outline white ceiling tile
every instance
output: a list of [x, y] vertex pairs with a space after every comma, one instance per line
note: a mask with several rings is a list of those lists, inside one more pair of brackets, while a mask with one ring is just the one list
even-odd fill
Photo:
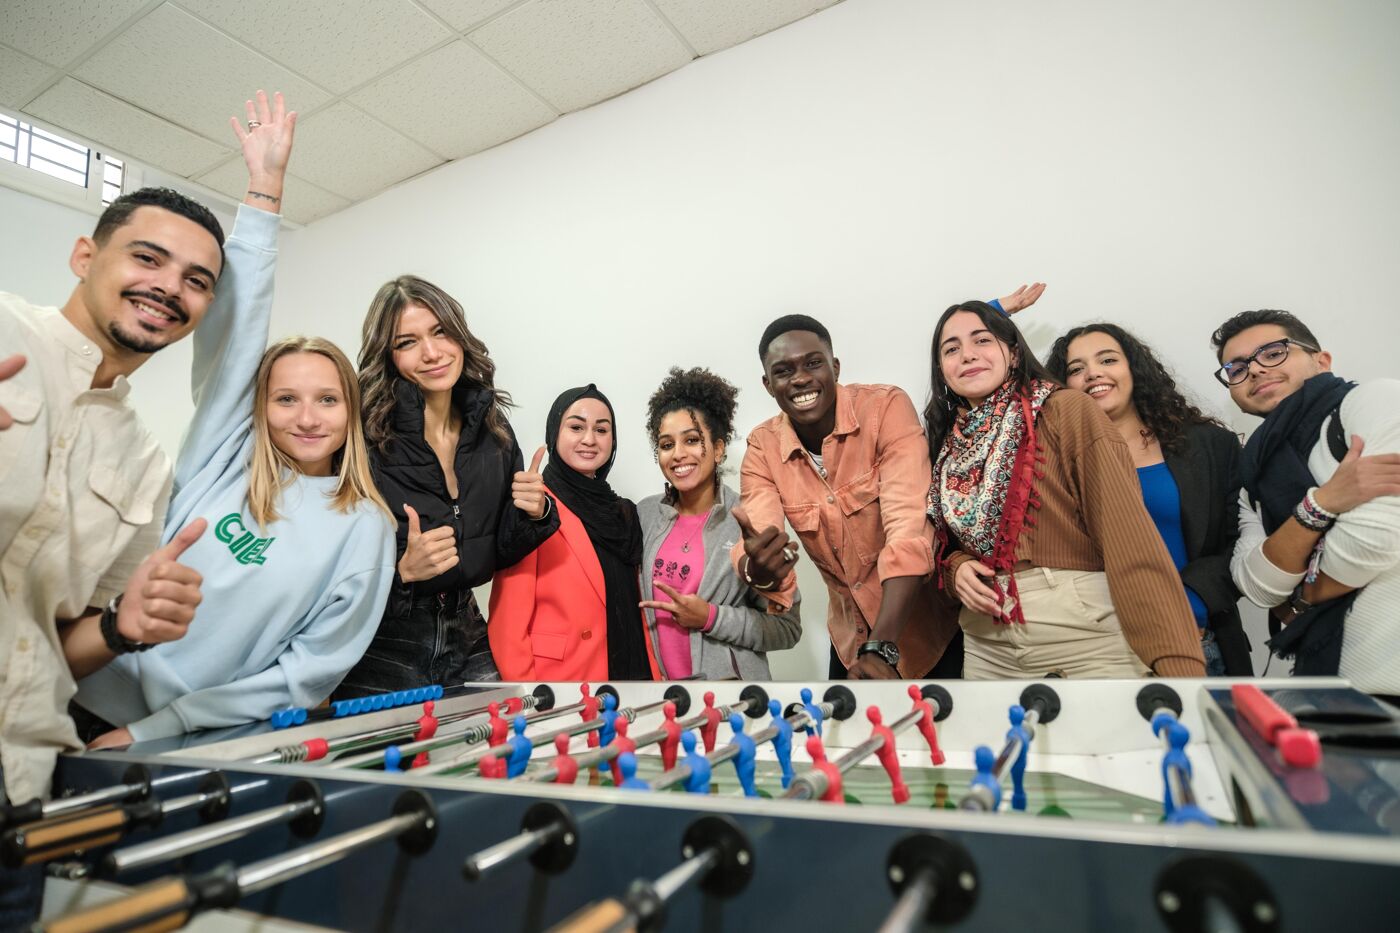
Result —
[[644, 0], [532, 0], [471, 33], [470, 39], [564, 113], [617, 95], [687, 64], [692, 55]]
[[73, 72], [79, 79], [215, 140], [233, 139], [227, 118], [244, 115], [243, 104], [258, 88], [285, 93], [288, 106], [304, 113], [328, 101], [328, 95], [271, 61], [179, 9], [166, 4], [124, 32]]
[[[288, 220], [304, 224], [349, 206], [349, 201], [326, 191], [290, 173], [285, 180], [283, 199], [284, 214]], [[196, 179], [201, 184], [227, 195], [236, 202], [242, 202], [247, 188], [247, 170], [241, 158], [235, 158]]]
[[292, 164], [298, 175], [334, 193], [356, 200], [365, 198], [400, 180], [413, 176], [442, 162], [439, 157], [387, 127], [347, 103], [342, 102], [313, 115], [298, 125]]
[[657, 7], [702, 55], [733, 46], [835, 4], [838, 0], [765, 0], [759, 3], [752, 0], [653, 0]]
[[233, 5], [226, 0], [181, 0], [184, 7], [270, 57], [295, 69], [299, 74], [341, 93], [402, 63], [453, 36], [451, 32], [409, 0], [339, 0], [335, 3], [247, 0]]
[[449, 158], [461, 158], [526, 133], [555, 119], [556, 113], [469, 45], [458, 41], [414, 61], [351, 96], [351, 100], [381, 120]]
[[35, 91], [58, 73], [54, 69], [28, 56], [14, 50], [0, 46], [0, 104], [13, 108], [20, 108], [31, 99]]
[[521, 0], [421, 0], [422, 5], [448, 22], [454, 29], [465, 31], [479, 24], [487, 18], [516, 3]]
[[150, 3], [149, 0], [3, 0], [3, 10], [0, 14], [0, 34], [7, 45], [54, 65], [65, 66]]
[[65, 78], [25, 108], [27, 112], [58, 127], [70, 130], [93, 141], [172, 173], [187, 177], [208, 167], [232, 150], [218, 145], [70, 78]]

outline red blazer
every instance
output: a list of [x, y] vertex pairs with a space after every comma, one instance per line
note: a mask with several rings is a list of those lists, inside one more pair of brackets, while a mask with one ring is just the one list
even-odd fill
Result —
[[[490, 595], [487, 630], [492, 654], [503, 680], [600, 681], [608, 680], [606, 598], [605, 582], [596, 551], [581, 521], [555, 498], [552, 506], [559, 511], [560, 529], [520, 562], [495, 574]], [[659, 678], [659, 669], [641, 608], [634, 607], [638, 624], [647, 635], [647, 650], [654, 680]]]

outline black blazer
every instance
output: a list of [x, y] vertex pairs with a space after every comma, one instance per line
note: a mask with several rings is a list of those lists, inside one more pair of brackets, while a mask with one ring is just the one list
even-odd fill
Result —
[[1199, 424], [1187, 428], [1185, 449], [1164, 459], [1178, 487], [1182, 508], [1182, 523], [1188, 561], [1181, 571], [1182, 582], [1198, 595], [1208, 609], [1208, 625], [1215, 634], [1228, 675], [1253, 676], [1249, 642], [1242, 626], [1237, 604], [1240, 596], [1231, 576], [1230, 565], [1238, 535], [1239, 500], [1241, 485], [1239, 477], [1240, 442], [1234, 433], [1214, 424]]
[[[460, 563], [436, 578], [412, 584], [411, 590], [417, 594], [461, 591], [487, 583], [498, 569], [516, 564], [559, 528], [558, 514], [552, 506], [546, 518], [535, 523], [514, 506], [511, 489], [514, 473], [523, 469], [522, 453], [512, 434], [509, 447], [503, 447], [484, 423], [494, 398], [461, 380], [453, 392], [453, 402], [463, 420], [454, 462], [459, 497], [450, 497], [438, 457], [424, 438], [424, 401], [420, 389], [405, 380], [397, 380], [391, 423], [392, 437], [384, 450], [370, 450], [371, 467], [377, 485], [397, 520], [396, 562], [405, 552], [408, 529], [405, 502], [419, 514], [423, 531], [451, 524], [454, 528]], [[411, 595], [396, 574], [396, 582], [386, 611], [392, 616], [398, 602]]]

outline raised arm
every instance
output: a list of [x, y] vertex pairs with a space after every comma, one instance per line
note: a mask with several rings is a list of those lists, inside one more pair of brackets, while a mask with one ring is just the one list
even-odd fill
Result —
[[175, 492], [222, 453], [230, 457], [237, 446], [227, 442], [249, 431], [256, 372], [267, 343], [283, 185], [295, 129], [296, 114], [287, 112], [280, 92], [271, 101], [259, 90], [256, 101], [247, 101], [247, 129], [235, 118], [230, 118], [249, 173], [249, 186], [225, 249], [226, 263], [216, 287], [216, 297], [194, 335], [192, 386], [196, 410], [181, 448], [175, 471]]

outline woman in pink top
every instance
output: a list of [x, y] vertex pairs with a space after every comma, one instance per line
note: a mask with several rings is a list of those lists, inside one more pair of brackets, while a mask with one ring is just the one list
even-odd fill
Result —
[[792, 647], [800, 639], [801, 627], [796, 595], [790, 609], [771, 604], [736, 575], [728, 554], [742, 534], [732, 512], [740, 496], [721, 482], [719, 469], [732, 436], [737, 388], [705, 369], [673, 370], [649, 400], [648, 429], [665, 482], [665, 493], [642, 500], [637, 507], [643, 531], [642, 602], [664, 680], [696, 676], [703, 678], [770, 679], [766, 652]]

